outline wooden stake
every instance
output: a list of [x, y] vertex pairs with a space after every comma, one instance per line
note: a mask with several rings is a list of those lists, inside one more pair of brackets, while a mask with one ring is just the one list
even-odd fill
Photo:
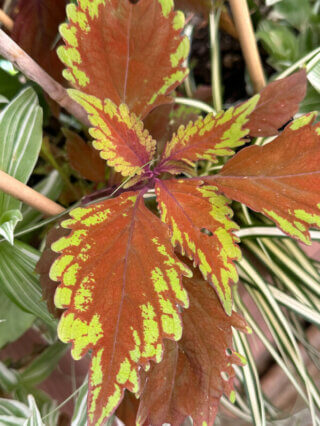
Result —
[[0, 30], [0, 55], [1, 55], [8, 60], [28, 78], [36, 83], [55, 101], [62, 107], [64, 108], [81, 122], [88, 126], [90, 126], [87, 114], [83, 108], [69, 97], [66, 89], [57, 82], [48, 74], [23, 50], [7, 35], [4, 31]]
[[61, 213], [65, 210], [62, 206], [58, 204], [41, 194], [4, 172], [0, 170], [0, 190], [22, 201], [32, 207], [41, 212], [46, 216], [52, 216], [57, 215]]
[[230, 0], [230, 4], [234, 20], [239, 37], [243, 53], [253, 85], [255, 92], [259, 92], [265, 87], [266, 83], [262, 65], [256, 41], [253, 27], [247, 3], [247, 0]]
[[1, 9], [0, 10], [0, 21], [4, 26], [7, 30], [11, 32], [13, 30], [14, 24], [13, 20]]

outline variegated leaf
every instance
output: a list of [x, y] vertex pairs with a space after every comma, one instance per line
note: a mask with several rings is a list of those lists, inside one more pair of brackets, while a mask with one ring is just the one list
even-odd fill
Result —
[[241, 252], [237, 245], [238, 239], [231, 233], [239, 227], [230, 219], [233, 213], [228, 205], [228, 201], [223, 195], [218, 195], [216, 186], [202, 186], [203, 181], [198, 180], [186, 179], [178, 180], [156, 181], [156, 191], [158, 206], [161, 213], [161, 220], [168, 225], [171, 232], [171, 242], [174, 247], [178, 247], [181, 253], [187, 255], [199, 268], [204, 278], [213, 285], [223, 305], [226, 312], [230, 315], [232, 311], [232, 302], [231, 283], [238, 280], [237, 272], [232, 260], [239, 260]]
[[145, 167], [153, 157], [156, 149], [156, 143], [146, 129], [143, 128], [143, 123], [138, 119], [134, 113], [131, 114], [126, 104], [121, 104], [118, 108], [111, 100], [107, 99], [104, 102], [97, 98], [75, 90], [69, 90], [70, 96], [76, 101], [83, 106], [88, 113], [90, 121], [94, 127], [90, 131], [91, 136], [95, 139], [93, 143], [94, 148], [100, 151], [100, 156], [107, 161], [108, 165], [124, 176], [142, 175]]
[[264, 146], [251, 146], [242, 150], [226, 164], [219, 174], [205, 179], [209, 183], [215, 185], [225, 194], [229, 197], [245, 204], [254, 210], [263, 213], [278, 225], [285, 233], [310, 245], [310, 236], [308, 231], [309, 227], [320, 227], [320, 126], [311, 124], [316, 114], [311, 113], [293, 121], [277, 139]]
[[232, 316], [227, 316], [213, 290], [195, 269], [193, 279], [184, 280], [184, 285], [188, 292], [190, 300], [190, 308], [184, 311], [182, 316], [184, 325], [183, 337], [178, 343], [166, 341], [164, 360], [158, 365], [154, 365], [147, 377], [146, 385], [142, 394], [137, 417], [137, 424], [154, 425], [161, 425], [167, 423], [173, 426], [180, 426], [188, 416], [192, 417], [194, 426], [213, 425], [218, 409], [221, 396], [225, 393], [233, 402], [235, 397], [233, 386], [235, 374], [232, 364], [241, 365], [244, 359], [232, 350], [232, 326], [247, 333], [248, 331], [245, 320], [233, 311]]
[[184, 25], [184, 16], [182, 12], [173, 12], [173, 0], [140, 0], [136, 2], [125, 0], [78, 0], [78, 5], [70, 4], [67, 9], [69, 24], [61, 25], [61, 34], [67, 45], [59, 48], [58, 53], [67, 68], [64, 72], [64, 76], [76, 87], [86, 93], [103, 99], [108, 98], [118, 105], [122, 103], [127, 104], [130, 110], [139, 116], [144, 117], [149, 111], [157, 106], [171, 101], [167, 95], [184, 80], [189, 72], [182, 65], [189, 51], [189, 43], [187, 38], [180, 35], [182, 29]]
[[50, 271], [50, 279], [61, 282], [55, 293], [55, 303], [58, 308], [67, 308], [60, 321], [58, 332], [60, 339], [65, 342], [72, 342], [72, 354], [75, 359], [79, 359], [89, 350], [93, 351], [90, 371], [88, 405], [88, 424], [98, 426], [110, 417], [122, 399], [125, 387], [135, 393], [139, 391], [139, 381], [138, 376], [139, 366], [147, 367], [150, 360], [161, 362], [163, 349], [162, 338], [177, 340], [183, 335], [178, 305], [188, 307], [188, 298], [181, 282], [182, 275], [191, 276], [190, 270], [175, 257], [168, 238], [166, 227], [145, 207], [142, 193], [134, 192], [127, 192], [114, 199], [84, 207], [77, 208], [70, 213], [71, 219], [62, 222], [61, 227], [73, 230], [69, 236], [63, 237], [52, 245], [52, 250], [62, 254], [54, 262]]
[[234, 148], [241, 146], [245, 143], [244, 137], [248, 135], [249, 129], [245, 127], [249, 116], [256, 106], [260, 95], [256, 95], [248, 101], [235, 108], [233, 107], [225, 111], [221, 111], [215, 116], [211, 113], [204, 118], [200, 118], [195, 122], [190, 122], [186, 127], [182, 125], [166, 145], [159, 168], [159, 170], [175, 173], [179, 173], [180, 169], [176, 162], [185, 162], [193, 167], [195, 161], [203, 159], [216, 162], [216, 156], [229, 156], [234, 154]]

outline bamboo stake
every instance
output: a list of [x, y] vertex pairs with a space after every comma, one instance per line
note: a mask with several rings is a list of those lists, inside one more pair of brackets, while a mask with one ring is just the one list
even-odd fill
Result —
[[262, 65], [256, 41], [253, 26], [251, 21], [250, 14], [247, 3], [247, 0], [230, 0], [230, 4], [234, 20], [239, 37], [243, 53], [254, 88], [255, 92], [259, 92], [265, 87], [266, 83]]
[[23, 50], [7, 35], [4, 31], [0, 30], [0, 55], [1, 55], [8, 60], [28, 78], [36, 83], [55, 101], [62, 107], [64, 108], [81, 122], [88, 126], [90, 125], [87, 114], [83, 108], [69, 97], [66, 89], [56, 81], [48, 74]]
[[14, 24], [13, 20], [1, 9], [0, 10], [0, 23], [2, 23], [7, 30], [11, 32], [13, 30]]
[[62, 206], [58, 204], [41, 194], [4, 172], [0, 170], [0, 190], [18, 199], [32, 207], [41, 212], [46, 216], [52, 216], [57, 215], [61, 213], [65, 210]]

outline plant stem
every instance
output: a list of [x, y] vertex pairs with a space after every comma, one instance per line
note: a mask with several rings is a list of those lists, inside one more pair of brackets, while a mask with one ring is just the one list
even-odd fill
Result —
[[253, 85], [255, 92], [259, 92], [265, 87], [266, 83], [262, 65], [256, 41], [253, 26], [251, 21], [249, 9], [247, 4], [247, 0], [230, 0], [231, 8], [234, 20], [239, 36], [240, 42], [244, 56]]
[[66, 89], [58, 83], [48, 74], [23, 50], [7, 35], [4, 31], [0, 30], [0, 55], [1, 55], [8, 60], [28, 78], [36, 83], [55, 101], [62, 107], [84, 124], [88, 126], [90, 125], [87, 115], [83, 108], [69, 97]]
[[216, 114], [216, 110], [214, 109], [209, 105], [201, 101], [195, 99], [191, 99], [180, 97], [176, 97], [174, 100], [175, 103], [194, 107], [200, 109], [205, 112], [210, 113]]
[[21, 182], [2, 171], [0, 171], [0, 190], [24, 202], [30, 206], [43, 213], [47, 216], [57, 215], [61, 213], [65, 210], [62, 206], [54, 202]]
[[[240, 238], [255, 238], [260, 236], [261, 237], [275, 237], [280, 238], [278, 237], [290, 238], [289, 236], [276, 227], [266, 226], [256, 226], [254, 227], [243, 228], [240, 230], [235, 232], [235, 236], [236, 235]], [[310, 234], [312, 240], [320, 240], [320, 231], [312, 230], [311, 229]]]
[[211, 81], [213, 101], [213, 105], [216, 111], [222, 110], [222, 100], [221, 85], [220, 62], [219, 35], [218, 28], [219, 30], [219, 23], [221, 12], [221, 7], [216, 10], [216, 13], [212, 7], [212, 9], [209, 16], [210, 32], [211, 62]]
[[288, 76], [297, 69], [301, 66], [305, 64], [308, 60], [312, 58], [319, 53], [320, 53], [320, 47], [318, 47], [303, 57], [293, 64], [288, 68], [280, 74], [277, 76], [276, 80], [278, 80], [284, 78]]
[[0, 10], [0, 21], [4, 26], [7, 30], [11, 31], [13, 30], [14, 24], [13, 20], [1, 9]]

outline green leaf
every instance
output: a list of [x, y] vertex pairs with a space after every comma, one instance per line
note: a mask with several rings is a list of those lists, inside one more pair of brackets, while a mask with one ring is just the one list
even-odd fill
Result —
[[319, 111], [320, 109], [320, 97], [318, 92], [310, 85], [308, 85], [307, 92], [305, 99], [303, 101], [300, 106], [300, 112], [303, 114], [308, 113], [314, 111]]
[[269, 61], [276, 69], [281, 70], [285, 69], [289, 65], [296, 61], [299, 57], [299, 53], [297, 50], [297, 39], [292, 30], [282, 24], [270, 21], [264, 20], [259, 25], [256, 35], [259, 40], [261, 40], [263, 46], [270, 55]]
[[86, 426], [87, 424], [87, 406], [88, 384], [88, 378], [86, 378], [80, 388], [77, 400], [75, 406], [73, 414], [71, 426]]
[[31, 247], [16, 240], [13, 246], [6, 242], [0, 243], [0, 287], [12, 301], [18, 305], [22, 309], [40, 318], [51, 326], [55, 327], [56, 323], [54, 319], [49, 313], [45, 303], [42, 299], [41, 290], [38, 277], [34, 271], [36, 265], [39, 259], [39, 252]]
[[2, 96], [11, 100], [19, 91], [22, 87], [22, 85], [19, 80], [19, 74], [13, 75], [4, 70], [0, 68], [0, 92]]
[[10, 415], [22, 418], [27, 418], [30, 414], [28, 407], [24, 404], [18, 401], [2, 398], [0, 398], [0, 416], [6, 415]]
[[309, 81], [314, 88], [319, 94], [320, 92], [320, 53], [314, 57], [308, 64], [307, 68], [308, 70], [307, 77]]
[[20, 337], [24, 332], [30, 328], [35, 318], [34, 316], [23, 311], [7, 297], [5, 293], [0, 289], [0, 319], [4, 321], [0, 323], [0, 348], [1, 348], [8, 343], [14, 341]]
[[0, 386], [3, 391], [8, 392], [9, 392], [16, 387], [19, 381], [18, 374], [13, 370], [8, 368], [4, 363], [0, 361]]
[[[0, 398], [0, 426], [25, 426], [27, 419], [31, 416], [31, 412], [29, 408], [24, 404], [18, 401], [2, 398]], [[39, 426], [43, 425], [39, 422]]]
[[0, 96], [0, 101], [1, 105], [3, 103], [8, 103], [9, 101], [5, 96], [1, 95]]
[[283, 0], [266, 0], [266, 6], [271, 6]]
[[298, 29], [302, 29], [308, 22], [311, 16], [312, 12], [311, 6], [309, 0], [283, 0], [275, 5], [275, 11], [284, 19], [294, 27]]
[[31, 395], [28, 396], [29, 407], [31, 411], [31, 415], [29, 417], [22, 426], [45, 426], [42, 420], [40, 412], [36, 404], [34, 397]]
[[0, 235], [1, 235], [12, 245], [13, 245], [14, 239], [14, 230], [18, 222], [22, 221], [22, 215], [19, 209], [12, 209], [14, 210], [10, 210], [3, 212], [3, 213], [0, 217]]
[[20, 377], [21, 383], [28, 386], [35, 385], [40, 383], [50, 376], [53, 371], [62, 357], [68, 349], [68, 345], [58, 342], [50, 346], [39, 356], [22, 372]]
[[[0, 169], [24, 183], [27, 183], [37, 161], [42, 141], [42, 111], [38, 104], [38, 99], [33, 89], [27, 88], [20, 93], [12, 102], [5, 107], [0, 116]], [[13, 241], [13, 232], [16, 225], [21, 218], [17, 211], [21, 205], [20, 201], [0, 191], [0, 234], [6, 238], [12, 245]]]
[[259, 426], [266, 426], [266, 420], [264, 403], [259, 377], [254, 359], [249, 345], [246, 336], [234, 329], [233, 334], [235, 344], [237, 352], [242, 354], [247, 361], [247, 363], [241, 370], [243, 377], [243, 383], [245, 387], [251, 412], [254, 425]]

